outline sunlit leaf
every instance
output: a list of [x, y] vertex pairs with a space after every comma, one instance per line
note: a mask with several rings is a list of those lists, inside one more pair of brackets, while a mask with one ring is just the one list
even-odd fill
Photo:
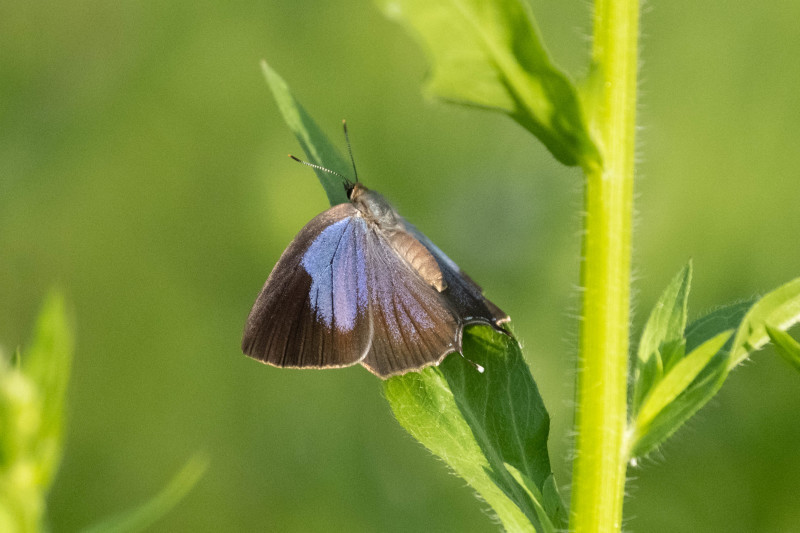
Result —
[[796, 370], [800, 371], [800, 344], [787, 333], [767, 325], [766, 330], [771, 340], [775, 346], [776, 352], [788, 363]]
[[719, 390], [727, 374], [727, 355], [722, 349], [734, 331], [730, 330], [714, 337], [695, 349], [675, 365], [654, 388], [647, 397], [634, 421], [633, 419], [629, 446], [631, 457], [637, 457], [648, 453], [676, 431]]
[[37, 531], [41, 529], [45, 511], [45, 497], [54, 479], [61, 461], [65, 420], [64, 408], [72, 361], [74, 339], [62, 296], [53, 291], [46, 299], [38, 318], [30, 345], [27, 349], [17, 352], [11, 362], [0, 356], [0, 531]]
[[691, 283], [692, 265], [690, 261], [669, 284], [662, 294], [651, 312], [641, 337], [637, 355], [639, 360], [646, 361], [652, 353], [659, 351], [661, 344], [665, 342], [683, 338], [687, 319], [688, 297]]
[[634, 388], [632, 408], [633, 413], [637, 412], [642, 402], [652, 388], [684, 354], [683, 341], [687, 317], [688, 296], [691, 282], [692, 266], [690, 261], [668, 285], [653, 308], [641, 336], [634, 367]]
[[[355, 181], [352, 175], [352, 167], [348, 165], [337, 148], [332, 144], [294, 96], [284, 80], [269, 66], [267, 62], [262, 61], [262, 70], [284, 120], [298, 140], [310, 163], [332, 170]], [[316, 169], [314, 170], [327, 195], [331, 205], [349, 202], [345, 190], [346, 182], [336, 175]]]
[[634, 415], [638, 412], [646, 396], [656, 383], [660, 382], [663, 376], [663, 367], [659, 352], [655, 352], [643, 363], [638, 359], [634, 371], [634, 383], [631, 408], [631, 414]]
[[526, 490], [535, 508], [542, 532], [547, 533], [556, 533], [557, 529], [547, 513], [543, 503], [544, 497], [538, 487], [531, 480], [512, 465], [505, 463], [505, 467], [516, 481], [521, 486]]
[[21, 357], [21, 369], [24, 375], [33, 381], [41, 399], [41, 424], [37, 438], [39, 451], [39, 474], [43, 480], [52, 481], [60, 463], [65, 419], [65, 403], [72, 362], [74, 342], [72, 328], [68, 320], [63, 298], [58, 292], [52, 292], [47, 298], [38, 319], [32, 345]]
[[[471, 327], [464, 333], [464, 355], [486, 368], [481, 374], [456, 354], [449, 355], [439, 367], [388, 379], [385, 383], [386, 396], [399, 422], [419, 441], [441, 458], [473, 487], [494, 510], [508, 531], [533, 531], [532, 523], [541, 530], [538, 511], [527, 490], [515, 478], [506, 466], [511, 465], [531, 481], [540, 493], [552, 475], [547, 448], [549, 417], [516, 341], [485, 327]], [[563, 506], [552, 505], [552, 509], [560, 509], [563, 514]]]
[[753, 305], [747, 313], [737, 331], [733, 341], [731, 359], [729, 366], [732, 368], [742, 362], [750, 353], [763, 347], [770, 339], [766, 329], [766, 324], [777, 330], [785, 331], [795, 324], [800, 321], [800, 278], [796, 278], [764, 296]]
[[557, 159], [567, 165], [597, 166], [599, 155], [588, 133], [576, 89], [567, 77], [552, 62], [543, 45], [528, 5], [520, 0], [450, 0], [433, 2], [425, 0], [379, 0], [388, 16], [400, 20], [419, 40], [427, 52], [433, 70], [427, 87], [431, 93], [448, 101], [491, 109], [507, 114], [540, 139]]
[[[800, 320], [800, 277], [769, 293], [761, 299], [736, 303], [720, 308], [693, 322], [686, 329], [685, 349], [690, 353], [682, 359], [678, 350], [675, 357], [680, 360], [671, 371], [665, 369], [661, 380], [648, 378], [655, 385], [649, 395], [643, 395], [643, 404], [632, 419], [629, 434], [629, 445], [632, 458], [644, 455], [660, 444], [718, 392], [730, 370], [756, 350], [771, 340], [775, 343], [778, 353], [796, 368], [800, 368], [800, 345], [784, 331]], [[642, 376], [658, 373], [643, 365]], [[732, 338], [731, 331], [736, 331]]]
[[663, 411], [665, 407], [675, 400], [695, 379], [706, 366], [714, 355], [721, 349], [733, 332], [731, 329], [706, 342], [677, 363], [670, 372], [666, 373], [663, 378], [653, 389], [642, 406], [637, 417], [637, 425], [641, 427], [647, 427], [657, 415]]

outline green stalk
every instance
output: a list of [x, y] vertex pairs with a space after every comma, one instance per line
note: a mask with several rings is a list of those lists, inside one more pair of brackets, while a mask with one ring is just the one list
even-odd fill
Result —
[[576, 441], [573, 468], [570, 530], [577, 532], [620, 532], [627, 460], [623, 447], [627, 413], [627, 370], [629, 347], [630, 280], [637, 54], [639, 0], [597, 0], [595, 4], [591, 86], [585, 100], [592, 132], [601, 149], [602, 167], [586, 168], [585, 225], [581, 271], [583, 294], [576, 393]]

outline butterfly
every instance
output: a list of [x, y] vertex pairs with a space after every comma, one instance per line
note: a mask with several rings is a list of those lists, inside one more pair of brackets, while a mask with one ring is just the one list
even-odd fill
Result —
[[469, 324], [485, 324], [507, 334], [502, 324], [509, 320], [509, 316], [483, 296], [481, 288], [431, 241], [398, 213], [383, 196], [359, 183], [354, 164], [355, 183], [331, 170], [292, 157], [296, 161], [342, 177], [349, 202], [334, 206], [315, 217], [297, 234], [272, 270], [247, 319], [242, 344], [243, 353], [268, 364], [281, 367], [331, 368], [360, 364], [383, 379], [438, 364], [451, 352], [461, 352], [463, 327]]

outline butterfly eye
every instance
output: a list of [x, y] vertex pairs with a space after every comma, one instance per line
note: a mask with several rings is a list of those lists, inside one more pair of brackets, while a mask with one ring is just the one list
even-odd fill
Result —
[[352, 194], [355, 188], [355, 185], [348, 182], [348, 183], [344, 184], [344, 187], [348, 200], [352, 200]]

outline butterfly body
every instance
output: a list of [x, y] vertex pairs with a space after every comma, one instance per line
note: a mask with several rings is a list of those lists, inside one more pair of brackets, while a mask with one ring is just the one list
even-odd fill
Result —
[[509, 319], [499, 308], [484, 298], [480, 288], [428, 239], [400, 215], [382, 195], [358, 183], [348, 188], [349, 203], [336, 205], [311, 220], [300, 232], [282, 255], [266, 282], [248, 317], [242, 344], [244, 353], [273, 366], [323, 368], [348, 366], [359, 363], [383, 378], [439, 363], [449, 353], [461, 350], [462, 328], [468, 323], [484, 323], [504, 332], [501, 325]]

